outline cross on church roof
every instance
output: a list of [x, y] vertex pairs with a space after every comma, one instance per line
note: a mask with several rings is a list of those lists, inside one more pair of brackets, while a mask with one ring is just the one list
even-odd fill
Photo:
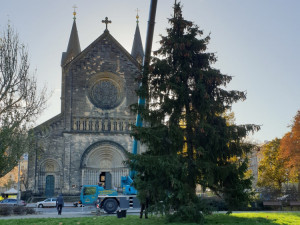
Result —
[[138, 24], [139, 20], [139, 14], [138, 16], [139, 9], [138, 8], [136, 9], [137, 13], [136, 17], [137, 21], [136, 21]]
[[77, 6], [75, 5], [72, 7], [74, 8], [73, 15], [74, 16], [73, 18], [75, 21], [76, 17], [76, 10]]
[[108, 23], [112, 23], [110, 19], [109, 21], [107, 16], [106, 18], [105, 16], [105, 20], [101, 20], [103, 21], [101, 22], [106, 24], [106, 30], [109, 30], [107, 29]]

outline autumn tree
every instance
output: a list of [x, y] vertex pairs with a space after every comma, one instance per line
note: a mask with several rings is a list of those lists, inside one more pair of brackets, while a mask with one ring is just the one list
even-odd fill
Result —
[[[160, 42], [161, 46], [159, 50], [155, 52], [149, 71], [144, 71], [142, 78], [143, 84], [137, 95], [146, 99], [147, 107], [134, 107], [135, 111], [139, 110], [146, 125], [142, 127], [134, 127], [132, 135], [148, 148], [145, 153], [138, 155], [131, 155], [129, 163], [132, 169], [136, 171], [135, 184], [142, 199], [149, 198], [152, 208], [167, 214], [170, 220], [177, 219], [182, 221], [199, 222], [203, 221], [202, 212], [206, 211], [206, 206], [196, 195], [195, 190], [197, 184], [210, 189], [225, 199], [231, 209], [244, 204], [249, 200], [249, 196], [245, 189], [251, 189], [251, 182], [249, 178], [245, 178], [245, 172], [247, 168], [247, 160], [242, 160], [239, 164], [229, 160], [234, 156], [246, 155], [250, 150], [252, 146], [243, 142], [243, 138], [250, 132], [260, 128], [254, 125], [241, 125], [229, 124], [223, 116], [226, 111], [231, 109], [232, 103], [246, 99], [245, 92], [225, 90], [225, 86], [231, 81], [232, 77], [221, 73], [218, 69], [213, 68], [212, 64], [216, 62], [216, 54], [205, 52], [210, 39], [209, 36], [202, 38], [203, 32], [191, 22], [183, 18], [180, 3], [174, 4], [174, 15], [169, 21], [171, 27], [167, 29], [167, 35], [162, 37]], [[175, 213], [170, 215], [170, 209], [174, 209]]]
[[6, 30], [3, 31], [0, 36], [0, 177], [2, 177], [16, 166], [22, 154], [28, 151], [29, 139], [27, 133], [32, 123], [45, 107], [46, 99], [46, 90], [45, 88], [40, 91], [37, 90], [37, 84], [35, 76], [30, 71], [30, 67], [27, 48], [19, 41], [19, 36], [9, 24]]
[[286, 160], [280, 157], [280, 151], [279, 153], [280, 145], [280, 139], [277, 138], [273, 140], [262, 146], [261, 150], [260, 150], [262, 155], [262, 159], [259, 163], [258, 172], [258, 180], [257, 185], [260, 187], [267, 187], [272, 189], [281, 191], [282, 185], [282, 184], [286, 183], [289, 179], [289, 172], [288, 168], [285, 167], [285, 164]]
[[[285, 159], [285, 165], [290, 171], [290, 179], [293, 181], [299, 181], [300, 171], [300, 110], [299, 110], [294, 118], [293, 122], [291, 126], [291, 131], [284, 135], [284, 136], [281, 141], [280, 148], [280, 155], [282, 159]], [[299, 186], [300, 188], [300, 183]]]

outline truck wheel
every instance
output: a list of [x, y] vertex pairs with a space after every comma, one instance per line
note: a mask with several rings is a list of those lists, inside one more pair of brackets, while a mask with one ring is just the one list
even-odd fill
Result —
[[108, 199], [104, 202], [103, 207], [104, 211], [110, 214], [114, 213], [117, 209], [118, 208], [118, 204], [116, 200], [114, 199]]

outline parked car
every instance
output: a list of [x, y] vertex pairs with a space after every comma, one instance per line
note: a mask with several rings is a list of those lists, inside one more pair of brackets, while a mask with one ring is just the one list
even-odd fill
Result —
[[23, 200], [11, 199], [5, 199], [1, 201], [0, 202], [0, 206], [18, 206], [16, 205], [22, 206], [26, 206], [26, 204]]
[[284, 195], [280, 197], [277, 197], [277, 200], [284, 201], [288, 199], [289, 195]]
[[44, 200], [36, 203], [36, 205], [38, 208], [49, 207], [56, 207], [56, 202], [57, 198], [48, 198]]

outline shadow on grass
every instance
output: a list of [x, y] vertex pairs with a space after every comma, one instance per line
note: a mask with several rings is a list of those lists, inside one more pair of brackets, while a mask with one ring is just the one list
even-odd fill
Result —
[[300, 212], [298, 211], [297, 213], [295, 210], [295, 213], [294, 211], [292, 215], [299, 217], [300, 217]]
[[263, 225], [267, 224], [270, 225], [278, 225], [278, 223], [277, 223], [271, 219], [259, 217], [241, 217], [233, 215], [219, 214], [215, 214], [207, 217], [206, 216], [205, 225], [214, 225], [212, 224], [227, 225], [239, 224], [248, 225], [258, 225], [256, 224]]

